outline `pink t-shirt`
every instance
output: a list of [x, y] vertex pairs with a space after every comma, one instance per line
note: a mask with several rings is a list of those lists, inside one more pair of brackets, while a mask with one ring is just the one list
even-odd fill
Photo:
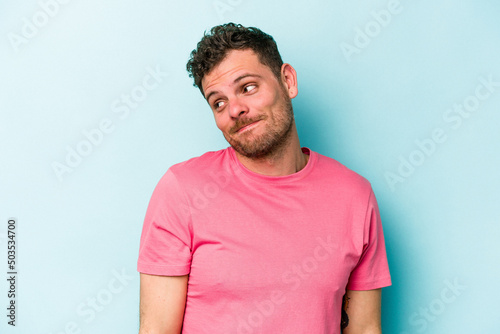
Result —
[[231, 147], [220, 151], [210, 152], [171, 167], [159, 182], [152, 196], [146, 215], [142, 232], [138, 264], [138, 271], [142, 273], [171, 276], [189, 274], [186, 308], [182, 333], [190, 334], [311, 333], [340, 333], [341, 301], [346, 289], [357, 290], [369, 290], [391, 285], [382, 229], [376, 200], [368, 181], [334, 160], [303, 147], [303, 152], [310, 155], [307, 165], [299, 172], [284, 176], [267, 176], [254, 173], [244, 167], [237, 158]]

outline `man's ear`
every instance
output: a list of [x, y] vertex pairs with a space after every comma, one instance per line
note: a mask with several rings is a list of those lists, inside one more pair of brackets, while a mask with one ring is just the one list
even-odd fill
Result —
[[281, 68], [281, 74], [282, 82], [284, 85], [287, 91], [290, 98], [292, 99], [297, 96], [298, 92], [297, 75], [295, 70], [290, 64], [286, 63], [284, 63]]

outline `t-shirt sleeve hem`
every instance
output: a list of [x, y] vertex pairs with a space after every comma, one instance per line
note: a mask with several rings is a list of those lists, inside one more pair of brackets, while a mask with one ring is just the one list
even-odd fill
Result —
[[141, 273], [154, 275], [167, 276], [181, 276], [186, 275], [190, 273], [190, 265], [174, 266], [175, 265], [168, 266], [158, 265], [138, 262], [137, 267], [137, 271]]
[[358, 282], [354, 281], [348, 283], [347, 288], [349, 290], [354, 290], [358, 291], [369, 290], [377, 289], [390, 286], [392, 285], [391, 278], [389, 277], [385, 277], [375, 281], [365, 282], [360, 281]]

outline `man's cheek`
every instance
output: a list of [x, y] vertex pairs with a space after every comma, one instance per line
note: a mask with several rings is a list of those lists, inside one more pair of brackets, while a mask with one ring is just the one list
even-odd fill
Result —
[[223, 132], [228, 132], [225, 130], [230, 128], [227, 125], [226, 127], [223, 121], [222, 123], [222, 119], [221, 121], [218, 116], [215, 116], [215, 120], [217, 128]]

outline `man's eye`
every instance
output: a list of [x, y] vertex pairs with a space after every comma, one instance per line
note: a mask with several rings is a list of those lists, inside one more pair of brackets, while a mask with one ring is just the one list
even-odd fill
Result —
[[214, 107], [215, 109], [219, 109], [224, 106], [224, 101], [218, 101], [214, 103]]
[[244, 88], [244, 92], [249, 92], [255, 89], [256, 87], [256, 85], [252, 85], [254, 84], [246, 86]]

